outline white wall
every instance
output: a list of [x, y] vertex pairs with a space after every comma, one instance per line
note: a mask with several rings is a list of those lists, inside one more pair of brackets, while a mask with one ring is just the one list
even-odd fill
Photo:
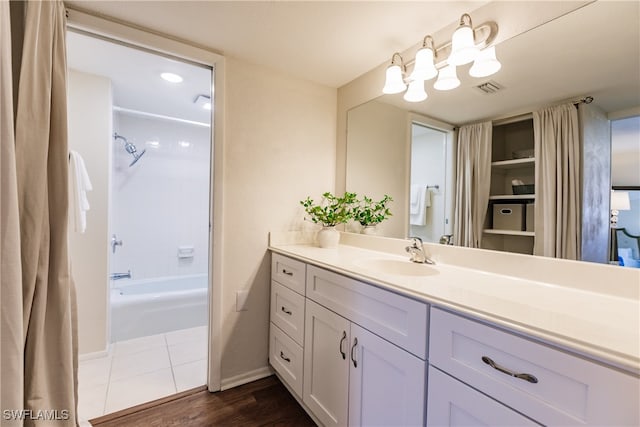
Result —
[[[267, 366], [270, 284], [270, 256], [267, 250], [269, 231], [301, 229], [302, 210], [298, 202], [308, 195], [316, 197], [334, 189], [336, 120], [336, 90], [290, 77], [279, 72], [232, 58], [227, 58], [225, 73], [225, 116], [223, 222], [222, 236], [223, 268], [223, 351], [222, 358], [222, 383]], [[235, 312], [236, 290], [248, 290], [248, 311]]]
[[408, 211], [408, 177], [409, 135], [409, 122], [408, 113], [404, 110], [388, 104], [372, 101], [349, 111], [347, 119], [347, 132], [349, 136], [349, 143], [347, 147], [347, 168], [349, 172], [346, 177], [346, 191], [357, 193], [359, 196], [366, 195], [375, 200], [381, 200], [385, 194], [390, 195], [394, 200], [388, 205], [393, 215], [378, 226], [378, 234], [386, 236], [401, 238], [405, 236]]
[[111, 158], [110, 144], [111, 126], [111, 82], [106, 78], [69, 69], [68, 84], [68, 113], [69, 149], [77, 151], [83, 158], [94, 190], [87, 193], [90, 209], [87, 213], [87, 228], [84, 234], [74, 233], [70, 227], [70, 255], [77, 292], [79, 349], [79, 354], [106, 351], [108, 339], [108, 314], [107, 310], [108, 292], [108, 219], [109, 173]]
[[[138, 153], [146, 148], [146, 152], [134, 166], [129, 167], [133, 157], [126, 152], [122, 140], [112, 141], [113, 159], [113, 190], [111, 206], [111, 230], [123, 243], [111, 257], [111, 272], [131, 272], [133, 280], [159, 277], [208, 273], [208, 232], [210, 128], [158, 119], [141, 117], [117, 112], [114, 116], [114, 131], [123, 136], [137, 147]], [[182, 246], [194, 247], [194, 258], [178, 258], [178, 249]]]
[[[431, 205], [426, 210], [426, 225], [410, 225], [410, 236], [417, 236], [428, 242], [437, 243], [445, 231], [444, 223], [445, 219], [446, 161], [446, 134], [440, 131], [426, 128], [420, 125], [412, 124], [411, 162], [411, 185], [433, 186], [438, 185], [439, 189], [429, 188]], [[449, 192], [455, 189], [448, 189]]]

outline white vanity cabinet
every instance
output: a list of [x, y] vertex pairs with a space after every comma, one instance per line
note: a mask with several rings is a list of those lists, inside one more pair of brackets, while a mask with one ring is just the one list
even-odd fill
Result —
[[[430, 320], [428, 425], [456, 425], [462, 417], [471, 417], [486, 425], [513, 425], [518, 418], [522, 421], [515, 424], [527, 424], [531, 420], [544, 425], [640, 426], [640, 412], [637, 405], [640, 400], [640, 385], [638, 378], [533, 340], [436, 308], [432, 308]], [[490, 404], [497, 408], [489, 412], [493, 418], [483, 418], [487, 411], [483, 406]], [[462, 398], [462, 391], [471, 397]]]
[[303, 375], [303, 365], [304, 323], [305, 301], [304, 295], [305, 287], [306, 265], [299, 261], [277, 254], [272, 254], [271, 287], [269, 360], [272, 366], [280, 376], [298, 396], [302, 397]]
[[[272, 258], [271, 321], [270, 330], [270, 363], [282, 379], [319, 422], [326, 426], [348, 426], [387, 425], [420, 426], [425, 424], [428, 312], [429, 305], [359, 281], [273, 253]], [[301, 279], [302, 272], [306, 272], [305, 280]]]
[[395, 425], [412, 426], [424, 425], [425, 416], [426, 356], [428, 305], [423, 303], [329, 271], [307, 265], [303, 401], [325, 426]]
[[425, 379], [426, 362], [329, 310], [309, 300], [306, 309], [304, 363], [304, 384], [303, 401], [325, 426], [353, 426], [386, 425], [419, 426], [424, 425]]

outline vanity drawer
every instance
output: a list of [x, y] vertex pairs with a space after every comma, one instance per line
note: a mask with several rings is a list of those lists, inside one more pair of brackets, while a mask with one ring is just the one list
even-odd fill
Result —
[[415, 355], [424, 360], [426, 359], [427, 341], [428, 305], [423, 303], [332, 272], [308, 264], [307, 269], [306, 292], [307, 297]]
[[[640, 416], [638, 410], [640, 383], [638, 378], [584, 359], [549, 346], [436, 308], [431, 309], [430, 324], [429, 363], [495, 399], [545, 425], [640, 425]], [[510, 375], [504, 371], [533, 376], [518, 378]]]
[[269, 359], [272, 366], [278, 373], [281, 377], [300, 398], [302, 395], [302, 391], [303, 381], [302, 377], [303, 371], [303, 349], [273, 323], [270, 323], [270, 354]]
[[285, 287], [274, 281], [271, 281], [271, 321], [300, 345], [303, 345], [304, 323], [305, 297]]
[[292, 259], [276, 253], [272, 253], [271, 275], [272, 279], [302, 295], [305, 293], [305, 278], [306, 264], [297, 260]]

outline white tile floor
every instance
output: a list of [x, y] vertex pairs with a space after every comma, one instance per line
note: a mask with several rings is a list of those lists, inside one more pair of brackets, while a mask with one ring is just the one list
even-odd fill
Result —
[[79, 416], [81, 420], [87, 420], [202, 385], [206, 384], [207, 328], [203, 326], [195, 328], [187, 329], [114, 343], [108, 357], [79, 361]]

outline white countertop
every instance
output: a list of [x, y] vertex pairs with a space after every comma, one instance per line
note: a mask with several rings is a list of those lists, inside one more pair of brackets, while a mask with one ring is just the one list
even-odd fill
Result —
[[585, 289], [526, 279], [441, 263], [429, 268], [437, 269], [437, 274], [426, 276], [412, 276], [380, 273], [361, 265], [369, 259], [392, 259], [409, 262], [407, 257], [350, 245], [341, 245], [335, 249], [325, 249], [307, 244], [290, 244], [272, 241], [270, 250], [312, 264], [439, 306], [444, 307], [530, 335], [588, 356], [636, 374], [640, 373], [640, 300], [634, 296], [595, 292], [589, 288]]

